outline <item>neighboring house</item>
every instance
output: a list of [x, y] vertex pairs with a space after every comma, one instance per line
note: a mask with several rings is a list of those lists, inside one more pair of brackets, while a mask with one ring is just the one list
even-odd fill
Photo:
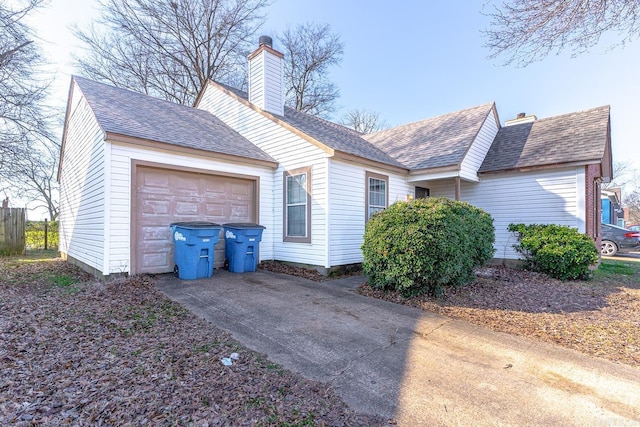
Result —
[[[314, 266], [321, 270], [363, 261], [360, 249], [367, 218], [390, 204], [419, 197], [442, 196], [468, 201], [490, 212], [496, 221], [496, 258], [518, 258], [512, 248], [513, 236], [505, 229], [510, 222], [566, 224], [599, 239], [600, 209], [600, 182], [611, 179], [609, 106], [537, 121], [530, 115], [501, 128], [494, 102], [368, 135], [285, 107], [282, 68], [283, 55], [272, 48], [269, 40], [262, 39], [259, 48], [249, 56], [249, 94], [211, 81], [202, 91], [193, 109], [77, 77], [72, 79], [65, 123], [59, 175], [61, 188], [60, 249], [65, 258], [97, 274], [170, 272], [173, 268], [169, 224], [176, 221], [256, 222], [265, 226], [259, 257]], [[223, 241], [216, 246], [216, 267], [223, 265]]]
[[621, 189], [619, 188], [601, 189], [601, 196], [602, 214], [601, 219], [602, 223], [624, 226], [623, 212], [620, 203]]

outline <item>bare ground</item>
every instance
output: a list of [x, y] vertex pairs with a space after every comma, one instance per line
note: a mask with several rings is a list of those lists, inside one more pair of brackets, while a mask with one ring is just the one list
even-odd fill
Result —
[[[353, 413], [328, 385], [309, 381], [272, 363], [261, 355], [243, 347], [227, 334], [167, 299], [155, 289], [151, 278], [141, 277], [102, 283], [59, 260], [44, 260], [29, 262], [15, 258], [0, 258], [0, 405], [0, 425], [115, 425], [292, 426], [319, 425], [335, 426], [382, 425], [382, 420]], [[232, 366], [224, 366], [222, 358], [229, 358]]]

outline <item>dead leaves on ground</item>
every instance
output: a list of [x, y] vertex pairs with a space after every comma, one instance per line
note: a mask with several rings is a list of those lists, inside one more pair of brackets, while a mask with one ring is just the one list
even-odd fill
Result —
[[[0, 425], [207, 425], [211, 426], [310, 425], [378, 425], [380, 420], [352, 413], [328, 386], [306, 380], [271, 363], [264, 357], [241, 346], [228, 335], [169, 300], [157, 291], [148, 277], [137, 277], [105, 283], [97, 282], [75, 268], [59, 260], [34, 263], [24, 263], [9, 260], [0, 263], [0, 364], [3, 378], [0, 388]], [[238, 352], [239, 358], [230, 366], [224, 366], [220, 360]]]
[[564, 346], [591, 355], [634, 366], [640, 366], [640, 288], [623, 284], [574, 281], [564, 282], [550, 278], [546, 275], [522, 270], [494, 267], [489, 267], [477, 271], [477, 280], [472, 284], [456, 288], [448, 288], [440, 299], [425, 295], [407, 299], [394, 292], [383, 292], [363, 285], [359, 290], [362, 294], [420, 308], [447, 316], [460, 319], [498, 331], [527, 337]]

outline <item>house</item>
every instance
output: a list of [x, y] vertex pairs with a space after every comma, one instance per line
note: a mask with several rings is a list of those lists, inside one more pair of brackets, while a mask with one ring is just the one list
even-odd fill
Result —
[[[171, 272], [173, 265], [169, 224], [176, 221], [253, 222], [266, 226], [260, 247], [260, 260], [272, 259], [313, 266], [321, 270], [362, 262], [360, 247], [367, 219], [393, 202], [431, 196], [444, 196], [473, 203], [491, 213], [496, 223], [496, 258], [514, 259], [513, 237], [505, 228], [512, 222], [567, 224], [598, 239], [600, 219], [600, 183], [612, 177], [609, 106], [546, 119], [522, 117], [501, 126], [494, 102], [364, 136], [337, 124], [284, 107], [283, 55], [273, 48], [269, 38], [261, 37], [259, 48], [249, 56], [249, 93], [211, 81], [202, 90], [194, 107], [183, 106], [78, 77], [72, 78], [65, 121], [58, 179], [61, 187], [60, 222], [60, 251], [67, 260], [99, 275]], [[223, 241], [216, 245], [215, 264], [220, 268], [224, 260]]]
[[601, 217], [601, 222], [605, 224], [611, 224], [620, 226], [624, 226], [623, 212], [621, 206], [621, 188], [601, 189], [601, 204], [602, 208]]

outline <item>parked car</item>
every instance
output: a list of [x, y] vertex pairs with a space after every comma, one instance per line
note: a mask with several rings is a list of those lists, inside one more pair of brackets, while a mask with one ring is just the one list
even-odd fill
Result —
[[633, 231], [640, 231], [640, 224], [634, 224], [636, 225], [631, 225], [626, 228]]
[[621, 253], [636, 251], [640, 251], [640, 231], [635, 231], [609, 224], [602, 224], [601, 255], [606, 256], [613, 256], [620, 252]]

